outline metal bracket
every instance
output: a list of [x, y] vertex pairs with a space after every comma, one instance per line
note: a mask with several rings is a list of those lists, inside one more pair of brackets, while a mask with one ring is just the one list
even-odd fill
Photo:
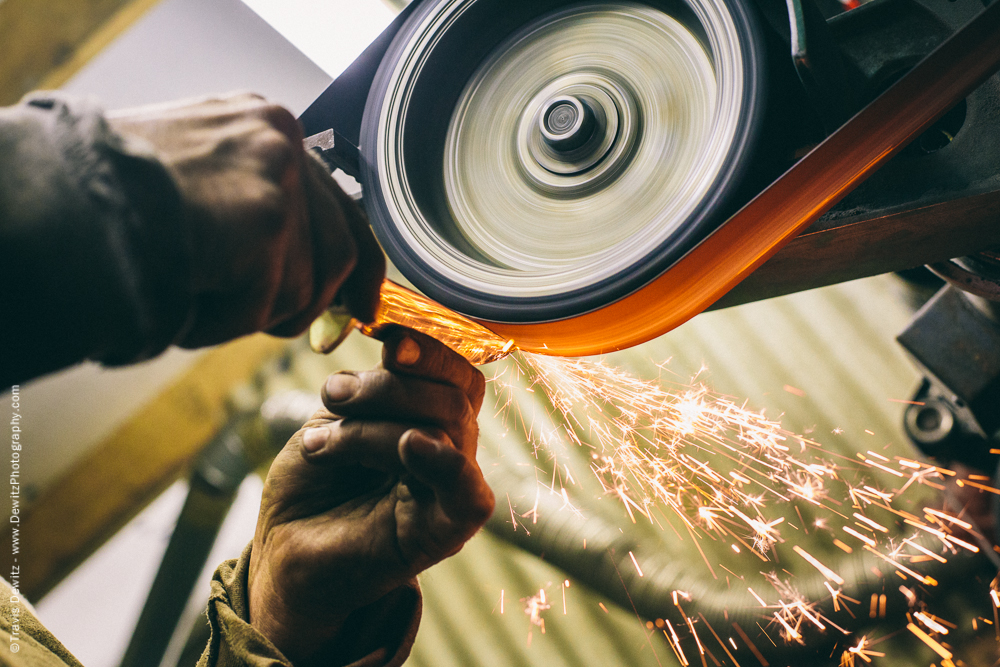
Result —
[[308, 150], [312, 150], [323, 159], [332, 171], [339, 169], [357, 180], [360, 176], [360, 156], [358, 147], [349, 141], [333, 129], [328, 129], [306, 138], [303, 143], [304, 147]]
[[299, 119], [307, 136], [319, 134], [328, 129], [333, 128], [355, 147], [359, 145], [361, 125], [369, 91], [381, 63], [394, 37], [421, 0], [416, 0], [402, 10], [390, 24], [341, 75], [336, 78], [302, 114]]

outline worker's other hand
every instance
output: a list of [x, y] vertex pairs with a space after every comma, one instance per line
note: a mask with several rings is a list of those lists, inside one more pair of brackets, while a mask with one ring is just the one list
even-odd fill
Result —
[[196, 301], [193, 323], [178, 343], [188, 348], [218, 343], [258, 330], [288, 337], [302, 332], [338, 294], [354, 316], [363, 321], [372, 321], [385, 268], [384, 258], [359, 208], [341, 191], [326, 169], [303, 149], [301, 126], [288, 111], [250, 93], [166, 106], [154, 106], [108, 114], [109, 123], [118, 133], [143, 139], [151, 144], [178, 184], [185, 211], [186, 243], [191, 261], [190, 288]]
[[267, 478], [249, 567], [250, 622], [293, 661], [307, 662], [335, 640], [341, 623], [351, 612], [376, 601], [412, 579], [414, 575], [460, 550], [492, 513], [495, 500], [476, 461], [478, 434], [477, 415], [484, 397], [485, 382], [482, 374], [456, 353], [433, 338], [398, 327], [385, 336], [382, 366], [369, 372], [332, 374], [324, 387], [323, 398], [328, 411], [321, 411], [296, 434], [275, 459]]

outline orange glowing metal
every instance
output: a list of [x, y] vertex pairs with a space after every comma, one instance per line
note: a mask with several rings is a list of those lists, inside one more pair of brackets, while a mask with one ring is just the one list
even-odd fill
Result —
[[513, 341], [499, 336], [483, 326], [466, 317], [387, 279], [381, 287], [379, 308], [374, 323], [356, 325], [359, 330], [366, 335], [377, 337], [379, 331], [390, 325], [401, 325], [426, 334], [444, 343], [467, 358], [472, 364], [479, 365], [492, 362], [507, 355], [514, 346]]

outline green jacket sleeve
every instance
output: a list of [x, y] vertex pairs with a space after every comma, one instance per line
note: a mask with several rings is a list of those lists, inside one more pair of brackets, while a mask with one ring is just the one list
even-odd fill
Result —
[[181, 335], [193, 311], [193, 299], [187, 284], [189, 253], [183, 233], [183, 206], [174, 180], [149, 147], [112, 132], [96, 103], [55, 93], [35, 93], [14, 107], [0, 108], [0, 266], [4, 269], [0, 289], [0, 389], [89, 358], [113, 365], [136, 362], [158, 354]]
[[[403, 664], [411, 650], [421, 615], [421, 597], [415, 579], [411, 584], [397, 589], [375, 603], [357, 611], [348, 618], [339, 640], [313, 662], [328, 667], [397, 667]], [[211, 638], [197, 667], [288, 667], [292, 664], [262, 635], [249, 624], [247, 585], [251, 547], [249, 545], [238, 560], [227, 561], [218, 568], [213, 578], [207, 616], [211, 627]]]
[[36, 619], [33, 608], [21, 596], [17, 588], [0, 577], [0, 664], [4, 667], [83, 667], [72, 654]]
[[[411, 584], [397, 589], [375, 603], [356, 612], [348, 619], [340, 639], [315, 661], [325, 667], [400, 667], [409, 655], [418, 628], [421, 612], [421, 596], [415, 579]], [[239, 559], [225, 562], [217, 570], [213, 578], [207, 614], [211, 629], [211, 637], [197, 667], [290, 667], [291, 663], [262, 635], [248, 623], [247, 579], [250, 556], [249, 545]], [[36, 618], [30, 605], [21, 598], [18, 591], [0, 577], [0, 666], [9, 667], [83, 667], [72, 655]]]

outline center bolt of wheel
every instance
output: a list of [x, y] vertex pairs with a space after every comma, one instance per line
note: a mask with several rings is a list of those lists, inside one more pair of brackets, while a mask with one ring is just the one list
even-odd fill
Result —
[[638, 115], [632, 95], [616, 80], [594, 72], [575, 72], [553, 80], [525, 104], [517, 126], [517, 154], [523, 174], [532, 186], [540, 190], [563, 193], [591, 191], [616, 175], [630, 160], [637, 130]]
[[561, 153], [566, 153], [580, 148], [592, 138], [598, 125], [595, 113], [586, 102], [575, 96], [564, 95], [549, 100], [544, 111], [539, 118], [539, 129], [543, 139], [552, 149]]

